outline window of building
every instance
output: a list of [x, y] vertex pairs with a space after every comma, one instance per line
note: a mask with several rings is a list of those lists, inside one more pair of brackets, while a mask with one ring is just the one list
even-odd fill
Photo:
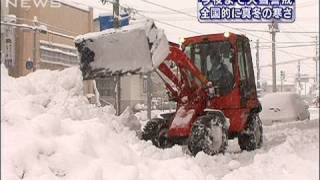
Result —
[[51, 43], [47, 41], [42, 41], [41, 39], [40, 44], [40, 58], [42, 62], [52, 63], [57, 64], [68, 66], [78, 65], [80, 62], [77, 50], [74, 47], [61, 44], [53, 43]]

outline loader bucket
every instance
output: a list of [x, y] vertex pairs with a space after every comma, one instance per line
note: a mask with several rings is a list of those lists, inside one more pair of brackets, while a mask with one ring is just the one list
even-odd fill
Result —
[[129, 73], [133, 74], [146, 73], [158, 67], [165, 59], [169, 53], [169, 47], [168, 42], [163, 30], [157, 29], [152, 20], [148, 20], [143, 23], [139, 23], [123, 27], [120, 29], [110, 29], [99, 32], [90, 33], [76, 37], [75, 42], [75, 46], [77, 47], [80, 57], [80, 67], [84, 80], [106, 77], [118, 74], [123, 75]]

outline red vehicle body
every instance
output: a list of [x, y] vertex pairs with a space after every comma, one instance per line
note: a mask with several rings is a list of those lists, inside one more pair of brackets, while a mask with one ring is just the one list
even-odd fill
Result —
[[[193, 134], [192, 129], [195, 122], [209, 111], [219, 111], [223, 113], [224, 117], [229, 120], [228, 133], [227, 137], [232, 138], [242, 134], [248, 127], [248, 121], [249, 117], [253, 112], [257, 114], [261, 109], [257, 96], [249, 42], [248, 38], [244, 36], [231, 33], [227, 35], [223, 34], [217, 34], [205, 35], [187, 38], [182, 45], [182, 50], [175, 46], [170, 46], [170, 53], [165, 62], [163, 62], [158, 68], [172, 83], [166, 82], [165, 85], [169, 92], [171, 99], [177, 102], [177, 109], [175, 113], [165, 116], [168, 120], [168, 126], [166, 131], [159, 130], [159, 136], [165, 136], [167, 140], [176, 143], [180, 143], [189, 138]], [[199, 58], [200, 52], [198, 56], [198, 65], [188, 52], [186, 52], [186, 48], [191, 48], [196, 49], [199, 45], [201, 52], [201, 44], [205, 45], [209, 43], [216, 43], [221, 42], [225, 43], [216, 47], [222, 47], [227, 43], [228, 50], [223, 51], [230, 54], [225, 57], [230, 61], [234, 83], [232, 89], [226, 93], [219, 94], [214, 82], [210, 81], [209, 77], [206, 73], [207, 68], [202, 66], [210, 66], [203, 63], [204, 59]], [[210, 96], [210, 88], [215, 90], [214, 96]], [[170, 67], [170, 63], [174, 63], [174, 68]]]

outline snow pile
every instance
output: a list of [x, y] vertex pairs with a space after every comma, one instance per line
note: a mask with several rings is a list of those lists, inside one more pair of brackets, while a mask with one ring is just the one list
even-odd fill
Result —
[[303, 179], [314, 180], [319, 179], [319, 142], [318, 144], [319, 136], [319, 131], [312, 131], [308, 130], [302, 131], [294, 128], [285, 132], [290, 136], [281, 144], [271, 149], [268, 153], [262, 154], [257, 154], [254, 158], [253, 163], [245, 167], [240, 168], [222, 178], [224, 180], [232, 180], [236, 177], [242, 177], [237, 179], [255, 180], [257, 179], [261, 180], [280, 179], [298, 180]]
[[312, 121], [312, 126], [306, 125], [305, 129], [277, 130], [266, 131], [266, 140], [263, 149], [251, 152], [240, 152], [236, 140], [229, 141], [229, 146], [226, 153], [215, 156], [209, 156], [201, 152], [195, 157], [189, 155], [186, 147], [180, 146], [175, 146], [169, 149], [158, 149], [149, 142], [142, 141], [137, 138], [135, 131], [130, 130], [127, 126], [137, 130], [140, 126], [135, 121], [147, 119], [145, 112], [141, 112], [135, 117], [129, 109], [119, 117], [114, 116], [114, 109], [109, 106], [102, 108], [89, 104], [82, 91], [81, 72], [76, 68], [71, 68], [61, 71], [54, 71], [40, 70], [25, 77], [14, 79], [6, 75], [6, 71], [2, 66], [1, 71], [1, 112], [1, 179], [10, 180], [121, 180], [200, 180], [237, 179], [241, 180], [254, 179], [318, 179], [318, 161], [319, 137], [318, 120]]
[[[1, 105], [1, 161], [2, 167], [1, 179], [11, 180], [16, 179], [58, 179], [63, 176], [66, 179], [87, 179], [97, 180], [102, 179], [102, 174], [109, 174], [102, 171], [106, 171], [117, 175], [116, 171], [108, 171], [113, 168], [117, 170], [117, 167], [126, 169], [126, 166], [120, 166], [119, 164], [128, 164], [128, 172], [130, 172], [130, 164], [134, 159], [125, 139], [115, 132], [125, 131], [123, 126], [118, 122], [121, 118], [128, 119], [124, 115], [116, 121], [114, 115], [114, 109], [111, 107], [97, 108], [93, 105], [89, 104], [82, 92], [82, 87], [81, 72], [76, 68], [70, 68], [63, 71], [53, 71], [41, 70], [24, 77], [17, 79], [9, 78], [4, 67], [2, 67], [1, 76], [1, 94], [2, 98]], [[102, 169], [102, 164], [111, 167]], [[124, 177], [120, 172], [117, 176]], [[134, 134], [132, 131], [125, 134]], [[130, 174], [125, 175], [130, 177]]]
[[[137, 112], [136, 111], [135, 115], [138, 121], [140, 122], [141, 126], [141, 130], [142, 130], [144, 126], [145, 126], [148, 121], [147, 115], [147, 111], [145, 110]], [[173, 111], [167, 110], [152, 110], [151, 113], [151, 118], [161, 118], [163, 117], [159, 114], [162, 114], [171, 113]]]
[[137, 103], [134, 107], [134, 110], [137, 111], [142, 111], [147, 109], [147, 106], [144, 104]]

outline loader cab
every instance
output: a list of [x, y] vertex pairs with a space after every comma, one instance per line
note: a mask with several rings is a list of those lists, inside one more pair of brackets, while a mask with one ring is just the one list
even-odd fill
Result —
[[235, 49], [231, 42], [226, 39], [216, 40], [204, 39], [203, 41], [195, 43], [191, 43], [188, 45], [184, 46], [184, 51], [188, 57], [192, 60], [196, 67], [206, 76], [208, 80], [212, 82], [218, 91], [220, 96], [225, 96], [229, 94], [233, 90], [235, 86], [235, 70], [234, 65]]
[[241, 104], [246, 104], [247, 99], [256, 94], [256, 89], [250, 48], [249, 39], [244, 36], [231, 33], [227, 36], [224, 34], [218, 34], [199, 36], [187, 38], [182, 47], [185, 53], [193, 62], [198, 69], [206, 76], [209, 81], [212, 81], [214, 85], [218, 87], [219, 95], [224, 96], [228, 95], [236, 88], [240, 88], [241, 98]]
[[[215, 34], [198, 36], [194, 37], [186, 38], [182, 46], [185, 53], [193, 62], [194, 65], [205, 75], [208, 80], [213, 82], [214, 86], [218, 86], [218, 95], [209, 102], [207, 108], [218, 109], [223, 111], [223, 112], [232, 122], [229, 129], [231, 133], [230, 135], [239, 133], [245, 126], [246, 122], [246, 118], [252, 110], [259, 109], [257, 112], [261, 110], [257, 96], [252, 61], [249, 39], [242, 35], [230, 33], [231, 34], [227, 37], [223, 34]], [[210, 70], [213, 66], [216, 71], [223, 66], [223, 70], [229, 70], [221, 74], [220, 72], [213, 73]]]

